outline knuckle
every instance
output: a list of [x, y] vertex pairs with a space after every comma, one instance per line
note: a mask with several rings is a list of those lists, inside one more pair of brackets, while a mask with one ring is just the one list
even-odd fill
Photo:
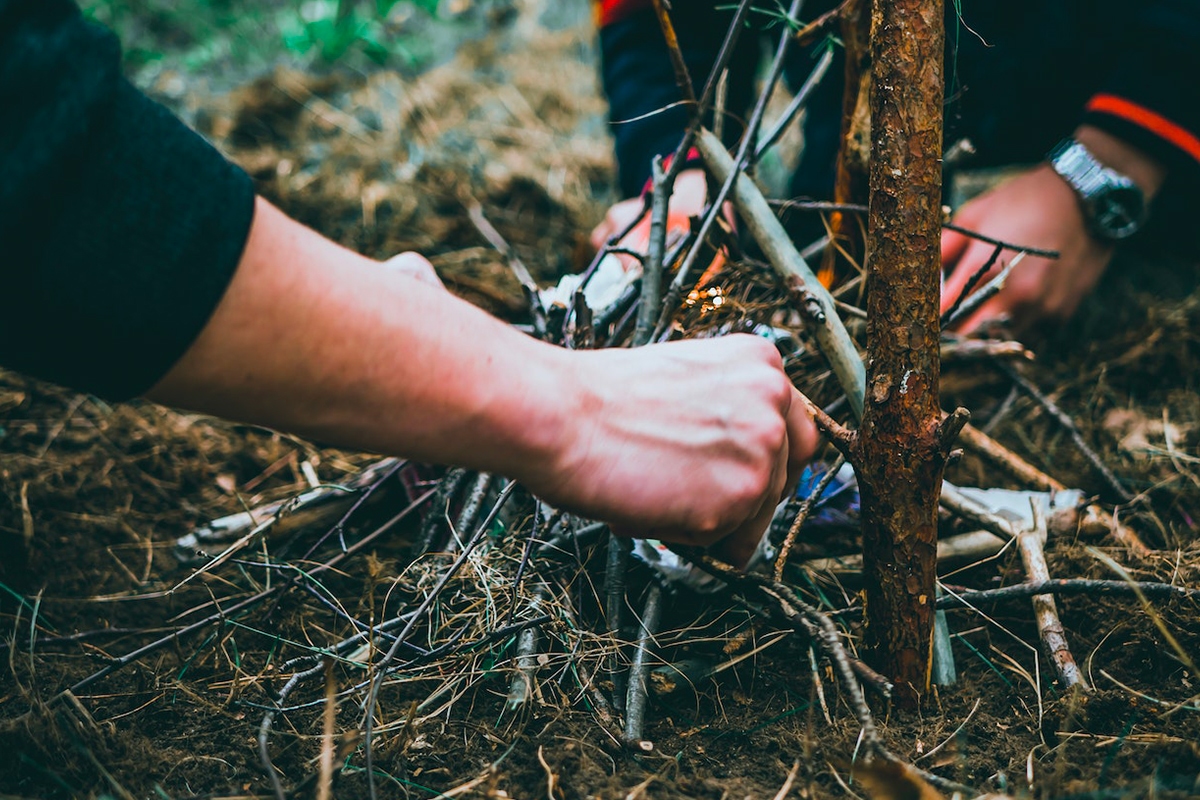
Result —
[[723, 516], [716, 509], [712, 509], [696, 518], [689, 528], [688, 538], [690, 542], [700, 546], [707, 546], [720, 539], [726, 526]]
[[751, 470], [747, 470], [745, 476], [735, 485], [731, 487], [728, 509], [731, 517], [742, 520], [756, 513], [771, 480], [771, 470], [763, 464]]

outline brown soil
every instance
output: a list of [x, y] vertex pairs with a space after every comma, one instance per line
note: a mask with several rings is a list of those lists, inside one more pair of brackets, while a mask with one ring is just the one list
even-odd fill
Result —
[[[293, 670], [283, 662], [343, 640], [351, 630], [331, 604], [364, 621], [399, 614], [438, 578], [448, 559], [432, 554], [410, 564], [411, 524], [320, 577], [325, 599], [290, 591], [177, 640], [71, 695], [69, 687], [138, 647], [231, 604], [293, 574], [261, 567], [263, 557], [305, 570], [337, 554], [337, 541], [301, 560], [320, 530], [257, 544], [234, 560], [172, 591], [190, 572], [172, 554], [174, 539], [208, 520], [306, 489], [305, 461], [325, 484], [343, 482], [375, 458], [331, 450], [288, 436], [137, 403], [114, 405], [0, 372], [0, 522], [6, 667], [0, 683], [0, 794], [24, 797], [267, 797], [272, 789], [258, 752], [259, 723]], [[514, 714], [504, 707], [514, 673], [513, 638], [486, 640], [531, 593], [511, 586], [523, 541], [504, 535], [445, 592], [439, 620], [418, 642], [429, 649], [456, 632], [479, 645], [421, 665], [380, 694], [374, 764], [382, 796], [603, 797], [775, 797], [794, 769], [792, 796], [844, 796], [859, 730], [827, 667], [810, 668], [807, 642], [748, 622], [725, 595], [674, 598], [661, 637], [662, 656], [719, 659], [732, 636], [764, 648], [734, 667], [651, 705], [645, 734], [655, 750], [636, 756], [616, 742], [581, 674], [603, 675], [607, 642], [597, 622], [602, 566], [549, 568], [545, 574], [570, 590], [575, 610], [551, 607], [533, 701]], [[525, 28], [518, 49], [501, 37], [468, 46], [452, 63], [412, 80], [384, 72], [357, 78], [279, 74], [204, 106], [203, 127], [255, 176], [263, 192], [291, 214], [349, 246], [381, 258], [409, 248], [429, 254], [452, 290], [515, 322], [523, 308], [516, 282], [467, 220], [462, 204], [473, 197], [542, 281], [585, 264], [587, 231], [605, 206], [611, 169], [586, 31]], [[1039, 650], [1028, 601], [1008, 601], [950, 614], [960, 679], [912, 716], [876, 708], [889, 749], [924, 768], [982, 790], [1042, 797], [1183, 797], [1200, 793], [1200, 675], [1200, 609], [1195, 601], [1155, 602], [1152, 614], [1132, 598], [1068, 597], [1058, 603], [1075, 654], [1095, 691], [1084, 697], [1062, 694]], [[1055, 577], [1114, 577], [1094, 553], [1104, 551], [1139, 579], [1200, 586], [1200, 394], [1200, 270], [1145, 253], [1119, 263], [1076, 321], [1044, 342], [1028, 374], [1079, 424], [1083, 436], [1140, 498], [1119, 511], [1154, 551], [1141, 558], [1109, 539], [1057, 538], [1047, 548]], [[984, 366], [948, 370], [944, 406], [962, 402], [1002, 441], [1060, 479], [1111, 501], [1104, 484], [1042, 407], [1023, 397], [1005, 404], [1009, 382]], [[318, 770], [326, 680], [323, 672], [300, 684], [268, 742], [284, 786], [309, 797]], [[357, 701], [338, 705], [339, 797], [367, 797]], [[953, 579], [985, 588], [1022, 581], [1019, 560], [1007, 554]], [[968, 455], [951, 476], [962, 485], [1007, 486], [1005, 477]], [[396, 509], [383, 502], [346, 526], [347, 542], [371, 530]], [[346, 661], [329, 673], [338, 690], [363, 680], [364, 670]], [[760, 298], [748, 289], [733, 306], [744, 315]]]

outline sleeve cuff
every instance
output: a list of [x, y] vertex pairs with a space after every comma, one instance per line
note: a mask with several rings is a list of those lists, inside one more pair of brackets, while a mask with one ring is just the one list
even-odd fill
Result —
[[1119, 137], [1142, 150], [1177, 168], [1195, 169], [1200, 167], [1200, 136], [1158, 112], [1131, 100], [1112, 94], [1101, 93], [1092, 97], [1085, 108], [1084, 122], [1101, 128]]

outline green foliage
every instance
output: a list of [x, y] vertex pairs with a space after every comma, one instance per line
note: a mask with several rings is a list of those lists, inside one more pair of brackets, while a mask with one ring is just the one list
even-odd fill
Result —
[[298, 13], [283, 29], [283, 43], [292, 53], [305, 54], [315, 51], [326, 62], [335, 62], [353, 49], [358, 49], [374, 62], [382, 64], [395, 54], [410, 63], [421, 60], [411, 43], [406, 47], [402, 36], [397, 35], [405, 19], [419, 12], [435, 17], [439, 0], [420, 0], [404, 2], [397, 0], [375, 0], [371, 2], [355, 2], [351, 0], [310, 0], [301, 5]]
[[79, 0], [86, 16], [114, 30], [122, 40], [127, 67], [134, 73], [162, 64], [192, 72], [218, 66], [253, 71], [275, 62], [281, 57], [316, 59], [330, 64], [355, 54], [380, 65], [398, 59], [409, 67], [421, 64], [432, 56], [427, 38], [409, 31], [439, 20], [439, 0], [194, 0]]

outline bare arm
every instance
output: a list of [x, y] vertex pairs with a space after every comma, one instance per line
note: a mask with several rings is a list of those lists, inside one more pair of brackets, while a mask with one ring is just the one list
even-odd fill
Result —
[[158, 401], [297, 432], [335, 444], [496, 471], [519, 479], [552, 503], [661, 537], [707, 544], [729, 536], [728, 553], [739, 560], [747, 555], [795, 468], [812, 454], [817, 437], [770, 345], [752, 337], [657, 346], [634, 351], [570, 352], [530, 339], [433, 285], [342, 249], [259, 200], [247, 248], [227, 293], [197, 341], [149, 394]]

